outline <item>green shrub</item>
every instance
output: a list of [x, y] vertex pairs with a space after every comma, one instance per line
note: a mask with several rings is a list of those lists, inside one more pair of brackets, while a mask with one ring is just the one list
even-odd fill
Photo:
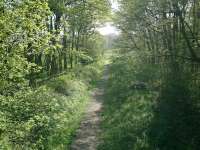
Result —
[[[9, 149], [24, 150], [33, 150], [41, 150], [45, 149], [52, 150], [64, 150], [68, 149], [76, 130], [79, 126], [81, 119], [82, 119], [84, 110], [89, 99], [90, 99], [88, 89], [90, 85], [95, 83], [99, 79], [101, 72], [100, 70], [102, 65], [97, 63], [85, 66], [72, 72], [49, 81], [44, 85], [39, 88], [35, 89], [28, 88], [24, 88], [10, 96], [0, 96], [0, 149], [11, 150]], [[96, 70], [95, 65], [97, 68]]]
[[19, 92], [14, 95], [14, 97], [1, 97], [1, 104], [0, 102], [1, 108], [1, 112], [5, 118], [4, 122], [0, 122], [3, 126], [3, 136], [8, 136], [9, 142], [10, 142], [12, 147], [18, 149], [24, 149], [28, 147], [31, 149], [37, 147], [43, 149], [47, 138], [51, 132], [53, 123], [51, 117], [54, 113], [52, 109], [56, 102], [50, 92], [49, 92], [44, 88], [39, 88], [39, 89], [35, 91], [29, 90]]

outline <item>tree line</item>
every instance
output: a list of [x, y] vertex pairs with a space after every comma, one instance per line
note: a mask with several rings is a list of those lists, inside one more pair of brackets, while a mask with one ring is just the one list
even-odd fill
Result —
[[51, 76], [63, 72], [79, 63], [90, 62], [97, 56], [92, 50], [101, 46], [102, 37], [97, 33], [95, 29], [97, 25], [105, 16], [108, 13], [110, 4], [105, 0], [101, 1], [97, 0], [93, 0], [87, 1], [83, 0], [79, 1], [61, 0], [24, 0], [16, 1], [4, 0], [0, 2], [0, 14], [1, 12], [0, 21], [1, 30], [0, 39], [0, 51], [1, 57], [0, 70], [1, 74], [0, 81], [1, 81], [0, 90], [1, 94], [6, 93], [6, 90], [12, 89], [13, 87], [18, 88], [18, 84], [24, 84], [23, 81], [28, 79], [29, 85], [34, 86], [37, 78], [42, 78], [45, 76]]
[[[130, 76], [124, 72], [113, 68], [115, 76], [119, 75], [122, 78], [110, 79], [119, 81], [117, 89], [113, 87], [112, 92], [120, 93], [115, 91], [121, 87], [129, 88], [126, 97], [122, 94], [118, 94], [119, 106], [122, 110], [126, 105], [131, 104], [131, 95], [138, 95], [138, 92], [134, 94], [135, 86], [143, 87], [143, 91], [151, 92], [143, 94], [140, 101], [135, 99], [136, 111], [139, 107], [144, 112], [135, 113], [130, 110], [129, 112], [138, 117], [139, 121], [131, 117], [127, 124], [123, 123], [119, 127], [121, 131], [116, 131], [116, 133], [109, 131], [112, 135], [107, 135], [109, 139], [113, 136], [112, 140], [117, 143], [107, 143], [119, 146], [115, 149], [139, 149], [181, 150], [194, 150], [198, 149], [200, 139], [199, 135], [200, 130], [199, 113], [199, 91], [200, 81], [199, 77], [200, 69], [200, 18], [200, 2], [196, 0], [119, 0], [120, 9], [116, 13], [115, 22], [121, 31], [121, 34], [117, 42], [116, 46], [120, 48], [120, 52], [121, 56], [114, 62], [114, 66], [121, 66], [136, 78]], [[129, 85], [123, 85], [120, 81], [124, 80], [126, 75], [129, 79]], [[150, 94], [154, 95], [155, 93], [158, 95], [151, 100], [144, 96]], [[150, 115], [146, 121], [139, 119], [144, 117], [142, 113]], [[124, 128], [129, 128], [132, 134], [128, 134]], [[122, 132], [125, 136], [116, 136]], [[129, 124], [131, 121], [138, 126]], [[141, 89], [139, 89], [139, 94], [141, 94]], [[147, 102], [143, 103], [144, 98]], [[122, 98], [125, 102], [121, 102]], [[152, 105], [150, 108], [149, 103]], [[120, 90], [125, 92], [123, 89]]]
[[104, 39], [96, 30], [97, 26], [104, 20], [109, 12], [110, 3], [106, 0], [0, 0], [0, 149], [8, 150], [15, 149], [32, 149], [36, 150], [49, 149], [69, 149], [73, 136], [79, 124], [84, 110], [89, 99], [89, 90], [100, 76], [100, 63], [97, 63], [102, 54], [103, 50]]

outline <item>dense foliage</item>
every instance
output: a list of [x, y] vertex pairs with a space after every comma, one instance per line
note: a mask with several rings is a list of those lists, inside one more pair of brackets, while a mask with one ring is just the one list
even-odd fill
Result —
[[[147, 136], [149, 125], [153, 117], [153, 108], [155, 99], [158, 97], [158, 93], [152, 90], [147, 89], [143, 87], [138, 87], [139, 89], [135, 87], [145, 80], [145, 83], [151, 83], [151, 81], [156, 75], [155, 68], [148, 66], [144, 66], [142, 61], [139, 61], [138, 57], [132, 56], [124, 56], [113, 60], [115, 61], [110, 65], [109, 80], [106, 85], [107, 89], [105, 93], [104, 104], [104, 110], [102, 114], [103, 118], [102, 126], [103, 128], [102, 137], [103, 143], [99, 147], [100, 150], [135, 150], [139, 149], [144, 150], [149, 149], [148, 140], [148, 136]], [[149, 89], [152, 89], [156, 86], [153, 86]]]
[[[0, 3], [0, 149], [67, 149], [71, 141], [72, 136], [79, 123], [83, 111], [88, 98], [88, 90], [98, 77], [100, 72], [98, 67], [95, 63], [103, 53], [102, 48], [103, 38], [100, 34], [96, 32], [97, 22], [101, 22], [105, 15], [109, 13], [109, 3], [105, 0], [74, 1], [68, 0], [1, 0]], [[84, 69], [83, 65], [89, 65]], [[69, 73], [66, 75], [62, 74]]]
[[106, 1], [101, 1], [95, 0], [87, 1], [55, 1], [29, 0], [11, 1], [1, 1], [0, 6], [0, 10], [1, 14], [0, 19], [0, 58], [1, 56], [0, 64], [1, 80], [0, 87], [0, 94], [11, 94], [23, 84], [25, 79], [29, 82], [29, 85], [34, 86], [37, 84], [38, 79], [57, 74], [66, 71], [69, 67], [69, 63], [72, 69], [75, 64], [92, 62], [96, 57], [100, 50], [101, 43], [103, 39], [95, 30], [97, 21], [99, 21], [108, 13], [109, 3]]
[[[84, 109], [89, 99], [90, 99], [88, 90], [91, 84], [95, 82], [99, 77], [101, 73], [99, 69], [101, 64], [94, 64], [84, 68], [80, 71], [76, 71], [67, 75], [64, 75], [47, 82], [46, 84], [35, 90], [29, 89], [22, 90], [18, 92], [13, 96], [0, 96], [1, 103], [0, 104], [1, 109], [0, 114], [0, 132], [1, 130], [0, 147], [2, 149], [68, 149], [76, 129], [79, 125]], [[78, 72], [79, 76], [76, 76]], [[91, 81], [91, 76], [93, 77]]]
[[198, 149], [199, 141], [199, 108], [198, 104], [199, 102], [197, 98], [199, 93], [197, 92], [195, 87], [191, 86], [190, 81], [190, 72], [186, 72], [187, 70], [182, 71], [182, 76], [175, 74], [171, 72], [169, 64], [165, 64], [165, 69], [169, 70], [168, 73], [160, 71], [161, 67], [160, 64], [152, 64], [146, 61], [146, 57], [135, 52], [131, 52], [121, 56], [121, 54], [116, 58], [114, 58], [110, 68], [108, 83], [106, 85], [106, 89], [104, 100], [104, 110], [102, 114], [103, 119], [102, 126], [103, 130], [102, 135], [102, 143], [99, 147], [100, 150], [125, 150], [123, 149], [132, 150], [155, 150], [156, 148], [165, 149]]
[[[99, 59], [105, 51], [101, 48], [113, 48], [113, 42], [117, 49], [109, 52], [109, 56], [115, 53], [110, 66], [110, 76], [106, 86], [102, 127], [102, 142], [98, 148], [102, 150], [198, 150], [200, 143], [200, 94], [199, 90], [200, 84], [200, 2], [196, 0], [117, 0], [120, 8], [110, 14], [110, 0], [0, 0], [0, 149], [14, 149], [18, 150], [29, 149], [56, 149], [60, 150], [69, 148], [74, 132], [77, 128], [89, 96], [89, 89], [94, 86], [101, 73], [102, 65]], [[116, 25], [120, 31], [119, 38], [109, 34], [106, 38], [99, 34], [96, 29], [102, 20], [113, 18]], [[104, 57], [104, 61], [108, 58]], [[114, 17], [109, 16], [114, 14]]]
[[120, 49], [120, 56], [111, 66], [111, 73], [107, 96], [105, 104], [105, 112], [103, 115], [105, 118], [104, 124], [103, 142], [99, 149], [107, 149], [145, 150], [143, 149], [152, 150], [158, 149], [161, 150], [195, 150], [199, 149], [200, 134], [199, 109], [200, 100], [199, 89], [200, 84], [199, 81], [199, 60], [200, 56], [199, 49], [199, 29], [200, 25], [199, 12], [199, 1], [186, 0], [119, 0], [120, 7], [115, 18], [117, 25], [121, 31], [121, 35], [116, 44]]

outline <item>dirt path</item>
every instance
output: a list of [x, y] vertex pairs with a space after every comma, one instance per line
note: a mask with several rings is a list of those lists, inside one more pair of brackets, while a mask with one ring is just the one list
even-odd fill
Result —
[[99, 81], [98, 88], [94, 89], [92, 93], [92, 99], [89, 105], [85, 114], [85, 117], [80, 126], [80, 127], [77, 132], [75, 140], [72, 144], [71, 149], [72, 150], [96, 150], [99, 143], [98, 136], [100, 132], [101, 131], [99, 126], [100, 124], [100, 114], [102, 107], [102, 98], [104, 91], [104, 86], [105, 82], [107, 79], [108, 78], [107, 67], [106, 67], [104, 75], [101, 81]]

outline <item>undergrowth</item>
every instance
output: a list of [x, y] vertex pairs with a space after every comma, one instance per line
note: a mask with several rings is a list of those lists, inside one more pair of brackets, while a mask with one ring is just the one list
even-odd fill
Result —
[[93, 86], [100, 76], [101, 73], [100, 68], [101, 70], [100, 64], [93, 64], [86, 66], [82, 66], [79, 71], [75, 70], [70, 73], [51, 80], [44, 85], [40, 87], [35, 90], [29, 88], [25, 88], [22, 90], [14, 94], [14, 96], [6, 97], [0, 96], [0, 107], [4, 109], [0, 109], [0, 149], [7, 150], [13, 149], [20, 150], [40, 150], [46, 149], [51, 150], [64, 150], [68, 149], [76, 130], [78, 127], [82, 117], [83, 113], [88, 101], [90, 98], [89, 94], [89, 90], [91, 87], [91, 83]]
[[[153, 116], [153, 107], [154, 101], [157, 96], [157, 93], [145, 88], [143, 89], [137, 89], [133, 86], [139, 83], [150, 83], [151, 78], [155, 76], [153, 72], [154, 68], [146, 67], [147, 66], [142, 67], [138, 65], [137, 59], [132, 57], [121, 57], [116, 59], [115, 59], [110, 68], [110, 76], [107, 85], [107, 89], [105, 93], [104, 110], [102, 114], [103, 120], [102, 124], [103, 132], [101, 136], [103, 142], [99, 145], [99, 150], [143, 150], [148, 149], [148, 138], [147, 134], [149, 125], [151, 120]], [[151, 70], [151, 73], [147, 74], [144, 72]], [[152, 86], [148, 88], [153, 88]]]
[[101, 143], [98, 148], [100, 150], [199, 150], [200, 136], [199, 106], [199, 102], [197, 89], [191, 86], [191, 79], [186, 68], [184, 71], [185, 64], [172, 65], [169, 63], [162, 64], [164, 67], [161, 71], [160, 66], [161, 64], [154, 64], [146, 63], [147, 61], [142, 57], [135, 54], [131, 56], [126, 55], [121, 57], [115, 58], [110, 66], [110, 74], [106, 88], [104, 102], [104, 110], [102, 114], [103, 120], [101, 126], [102, 126]]

